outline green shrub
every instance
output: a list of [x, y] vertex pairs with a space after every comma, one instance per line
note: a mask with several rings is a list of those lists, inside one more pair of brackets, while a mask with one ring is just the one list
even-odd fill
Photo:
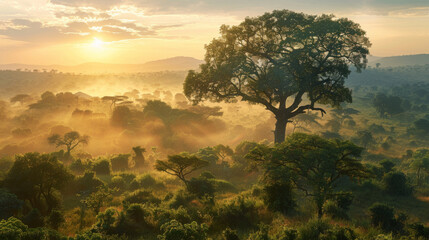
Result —
[[274, 211], [278, 211], [284, 214], [286, 214], [292, 210], [296, 206], [292, 193], [292, 184], [285, 182], [280, 182], [278, 181], [265, 185], [263, 189], [263, 196], [264, 202], [270, 210]]
[[213, 215], [213, 223], [211, 227], [217, 229], [225, 229], [226, 227], [246, 229], [247, 228], [251, 228], [257, 225], [259, 221], [258, 212], [254, 200], [242, 197], [239, 197], [229, 202], [220, 205], [215, 208]]
[[152, 191], [144, 190], [138, 190], [129, 194], [124, 198], [123, 202], [126, 203], [132, 204], [133, 203], [137, 203], [142, 204], [147, 203], [160, 204], [161, 202], [161, 200], [157, 198], [153, 195]]
[[17, 196], [14, 194], [10, 193], [6, 190], [4, 189], [0, 189], [0, 219], [6, 219], [14, 215], [14, 213], [15, 213], [21, 209], [24, 203], [23, 201], [19, 200]]
[[229, 228], [226, 228], [222, 233], [222, 240], [240, 240], [240, 238], [238, 236], [236, 231]]
[[190, 193], [195, 195], [200, 198], [203, 197], [214, 197], [215, 189], [211, 180], [205, 178], [199, 177], [197, 178], [192, 178], [188, 183], [187, 188]]
[[182, 224], [175, 220], [171, 220], [170, 222], [166, 223], [161, 226], [161, 230], [162, 234], [158, 235], [158, 239], [163, 240], [205, 240], [207, 239], [207, 233], [208, 227], [204, 224], [199, 225], [195, 222], [188, 224]]
[[44, 226], [44, 219], [40, 212], [37, 208], [33, 208], [23, 219], [23, 223], [27, 225], [28, 227], [33, 228], [40, 227]]
[[391, 172], [386, 174], [383, 178], [383, 182], [385, 190], [388, 194], [402, 196], [408, 196], [412, 194], [412, 189], [410, 185], [408, 183], [406, 176], [401, 172]]
[[92, 171], [93, 171], [98, 175], [110, 175], [111, 170], [110, 169], [110, 162], [107, 160], [100, 160], [95, 162], [94, 162], [92, 166]]
[[125, 190], [126, 184], [125, 180], [120, 176], [114, 176], [111, 180], [111, 181], [109, 185], [110, 188], [117, 188], [120, 192]]
[[158, 181], [153, 177], [149, 174], [145, 174], [138, 177], [137, 178], [137, 182], [141, 185], [139, 186], [143, 188], [160, 189], [164, 189], [165, 187], [163, 183]]
[[28, 230], [28, 226], [27, 226], [22, 222], [18, 219], [13, 217], [8, 218], [10, 219], [0, 221], [0, 239], [5, 240], [16, 240], [21, 238], [19, 237], [23, 235], [22, 234]]
[[399, 214], [396, 218], [393, 208], [384, 204], [379, 203], [375, 203], [369, 208], [372, 226], [381, 228], [385, 232], [389, 232], [398, 233], [403, 232], [403, 230], [407, 216], [403, 214]]

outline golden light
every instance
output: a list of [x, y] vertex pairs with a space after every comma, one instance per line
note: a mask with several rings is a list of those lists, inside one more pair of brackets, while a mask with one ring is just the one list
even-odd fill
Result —
[[94, 38], [94, 42], [93, 40], [92, 46], [96, 48], [101, 48], [104, 44], [105, 43], [101, 40], [95, 37]]

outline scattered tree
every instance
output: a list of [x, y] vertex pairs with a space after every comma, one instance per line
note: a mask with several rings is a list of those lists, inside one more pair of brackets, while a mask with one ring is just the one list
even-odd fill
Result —
[[62, 146], [66, 147], [66, 156], [70, 157], [71, 151], [81, 144], [88, 144], [89, 140], [89, 136], [85, 135], [80, 135], [80, 133], [76, 131], [72, 131], [65, 134], [61, 137], [59, 134], [55, 134], [51, 136], [48, 138], [48, 142], [53, 145], [56, 145], [56, 147], [60, 147]]
[[185, 153], [175, 155], [170, 155], [166, 161], [157, 160], [155, 166], [156, 170], [165, 172], [166, 173], [178, 177], [186, 186], [188, 189], [188, 181], [186, 178], [186, 176], [197, 170], [202, 168], [208, 165], [208, 162], [201, 159], [194, 155], [192, 155]]

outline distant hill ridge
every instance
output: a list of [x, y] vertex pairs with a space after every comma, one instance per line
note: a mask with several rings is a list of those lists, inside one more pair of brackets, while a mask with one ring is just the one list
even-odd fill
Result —
[[112, 64], [92, 62], [71, 66], [59, 65], [40, 65], [18, 64], [6, 64], [0, 65], [0, 70], [13, 70], [20, 69], [22, 70], [27, 69], [32, 70], [36, 69], [40, 71], [50, 71], [54, 69], [61, 72], [69, 72], [89, 74], [112, 73], [119, 73], [148, 72], [171, 71], [186, 71], [192, 69], [197, 69], [203, 61], [190, 57], [179, 56], [170, 58], [147, 62], [142, 64]]
[[385, 67], [395, 67], [406, 66], [421, 65], [425, 65], [429, 64], [429, 54], [418, 54], [416, 55], [404, 55], [400, 56], [382, 57], [370, 57], [369, 60], [369, 65], [374, 67], [378, 63], [380, 63], [380, 67], [384, 68]]
[[[32, 70], [36, 69], [40, 71], [46, 70], [47, 71], [54, 69], [61, 72], [70, 72], [88, 74], [115, 73], [125, 73], [148, 72], [171, 71], [186, 71], [192, 69], [198, 69], [199, 65], [203, 63], [203, 61], [192, 57], [180, 56], [148, 62], [141, 64], [113, 64], [94, 62], [90, 62], [72, 66], [58, 65], [44, 65], [14, 64], [0, 64], [0, 70], [13, 70], [20, 69], [22, 70], [27, 69]], [[415, 55], [407, 55], [386, 57], [368, 56], [369, 66], [376, 67], [376, 63], [380, 63], [380, 68], [418, 65], [424, 65], [429, 64], [429, 54], [419, 54]]]

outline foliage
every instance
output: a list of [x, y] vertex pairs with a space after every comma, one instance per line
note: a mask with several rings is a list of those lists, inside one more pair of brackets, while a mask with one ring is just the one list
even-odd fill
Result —
[[197, 170], [202, 168], [208, 165], [208, 162], [201, 159], [194, 155], [192, 155], [185, 153], [177, 155], [170, 155], [166, 161], [157, 160], [155, 166], [156, 170], [161, 171], [166, 173], [177, 177], [184, 182], [188, 188], [188, 181], [186, 178], [186, 176]]
[[0, 219], [7, 219], [17, 213], [23, 206], [24, 202], [18, 199], [16, 195], [8, 192], [8, 191], [4, 189], [0, 189]]
[[89, 140], [89, 136], [85, 135], [81, 135], [79, 132], [75, 131], [71, 131], [71, 132], [66, 133], [62, 136], [58, 135], [60, 134], [55, 134], [49, 137], [48, 140], [49, 143], [56, 146], [56, 147], [60, 147], [62, 146], [66, 147], [66, 156], [70, 156], [71, 151], [81, 144], [88, 144]]
[[380, 117], [384, 117], [387, 115], [385, 114], [391, 115], [395, 115], [403, 112], [404, 110], [402, 107], [402, 100], [400, 97], [396, 96], [388, 96], [383, 93], [378, 93], [373, 100], [373, 104], [377, 111], [380, 115]]
[[106, 188], [102, 186], [101, 186], [97, 188], [97, 191], [90, 193], [85, 199], [81, 201], [86, 207], [90, 209], [97, 215], [99, 212], [101, 207], [112, 199], [111, 192]]
[[65, 221], [64, 216], [62, 212], [58, 210], [52, 210], [47, 220], [47, 223], [52, 229], [57, 230]]
[[406, 176], [401, 172], [391, 172], [386, 174], [383, 178], [384, 187], [387, 193], [391, 194], [392, 195], [404, 196], [408, 196], [412, 194], [412, 189], [410, 185], [408, 183]]
[[92, 171], [93, 171], [98, 175], [110, 175], [111, 170], [110, 169], [110, 164], [108, 160], [103, 159], [98, 161], [97, 161], [93, 163], [92, 167]]
[[124, 200], [122, 201], [125, 203], [142, 203], [140, 204], [146, 203], [150, 203], [157, 204], [161, 203], [161, 200], [154, 196], [152, 192], [153, 191], [143, 190], [137, 190], [125, 196]]
[[54, 207], [58, 205], [58, 198], [55, 194], [55, 190], [62, 190], [73, 177], [66, 169], [56, 158], [46, 154], [32, 153], [28, 153], [24, 155], [17, 155], [13, 166], [6, 176], [5, 185], [11, 192], [15, 194], [21, 199], [29, 201], [33, 207], [42, 207], [45, 203], [47, 206], [46, 212], [49, 213]]
[[110, 159], [113, 172], [114, 171], [124, 171], [129, 169], [129, 160], [130, 154], [120, 154]]
[[216, 229], [223, 229], [227, 227], [233, 228], [237, 228], [246, 229], [251, 228], [257, 225], [259, 221], [258, 216], [257, 208], [254, 200], [247, 198], [241, 197], [237, 197], [229, 202], [217, 206], [212, 214], [213, 218], [213, 224], [209, 227]]
[[375, 203], [369, 208], [371, 220], [372, 225], [376, 227], [380, 227], [383, 231], [388, 232], [399, 233], [403, 230], [406, 217], [405, 215], [401, 214], [396, 217], [395, 216], [394, 209], [384, 204], [379, 203]]
[[[350, 73], [348, 66], [353, 65], [359, 70], [366, 66], [366, 57], [370, 44], [363, 31], [358, 24], [344, 18], [336, 19], [331, 15], [316, 16], [284, 10], [278, 10], [253, 18], [248, 18], [237, 26], [221, 26], [221, 37], [213, 40], [206, 48], [205, 63], [200, 66], [201, 72], [189, 71], [184, 84], [184, 94], [195, 103], [205, 100], [234, 102], [238, 96], [243, 100], [253, 104], [262, 104], [276, 116], [275, 143], [284, 141], [286, 125], [290, 119], [309, 110], [316, 110], [324, 113], [324, 110], [315, 106], [316, 103], [337, 105], [344, 101], [351, 102], [351, 91], [344, 86], [344, 79], [348, 77]], [[306, 93], [309, 103], [303, 103], [303, 98]], [[291, 104], [286, 106], [287, 99], [292, 99]]]
[[334, 187], [341, 177], [360, 178], [365, 178], [369, 176], [369, 172], [358, 159], [363, 149], [348, 141], [334, 140], [328, 140], [315, 135], [309, 135], [301, 133], [295, 133], [287, 138], [285, 142], [272, 147], [262, 145], [252, 150], [248, 157], [258, 163], [264, 168], [266, 177], [275, 181], [290, 181], [307, 195], [312, 197], [316, 204], [318, 212], [318, 216], [321, 217], [323, 212], [322, 207], [326, 200], [335, 196]]
[[186, 240], [190, 239], [195, 240], [205, 240], [208, 228], [205, 224], [199, 225], [195, 222], [188, 224], [182, 224], [175, 220], [171, 220], [171, 221], [162, 225], [161, 228], [162, 234], [158, 235], [158, 239], [163, 240]]

